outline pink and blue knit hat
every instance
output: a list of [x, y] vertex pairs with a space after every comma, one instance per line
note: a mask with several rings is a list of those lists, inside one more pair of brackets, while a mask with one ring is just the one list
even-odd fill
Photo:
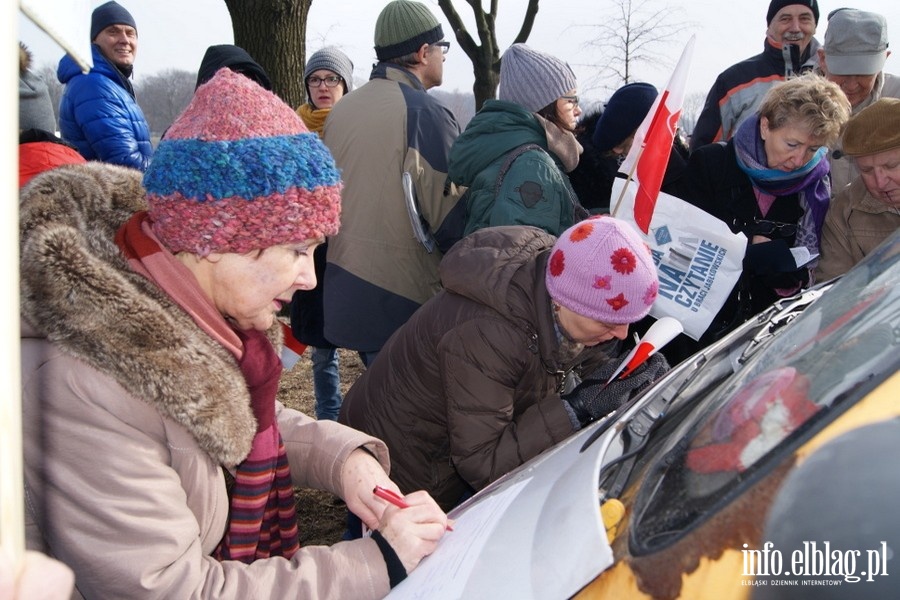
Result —
[[560, 235], [552, 249], [546, 272], [546, 286], [553, 300], [579, 315], [608, 324], [626, 324], [638, 321], [648, 314], [657, 296], [659, 286], [657, 272], [649, 248], [634, 228], [624, 221], [606, 216], [596, 216], [575, 224]]
[[339, 226], [341, 181], [333, 157], [315, 133], [310, 133], [296, 113], [280, 99], [248, 78], [224, 68], [197, 89], [190, 104], [171, 126], [157, 148], [143, 179], [153, 231], [172, 253], [185, 251], [201, 256], [211, 253], [244, 253], [281, 244], [295, 243], [337, 233]]

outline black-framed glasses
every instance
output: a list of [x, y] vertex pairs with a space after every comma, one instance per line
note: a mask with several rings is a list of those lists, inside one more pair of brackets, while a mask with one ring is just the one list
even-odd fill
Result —
[[334, 88], [344, 80], [338, 76], [330, 76], [323, 78], [316, 76], [310, 76], [307, 80], [307, 85], [311, 88], [319, 87], [320, 85], [324, 83], [326, 87]]
[[751, 229], [753, 234], [768, 236], [774, 234], [784, 237], [789, 237], [795, 235], [798, 229], [798, 224], [786, 223], [757, 219], [754, 219]]
[[445, 55], [449, 52], [450, 46], [450, 41], [443, 40], [434, 43], [429, 46], [435, 47], [439, 47], [443, 55]]
[[579, 96], [575, 95], [565, 95], [560, 97], [562, 99], [567, 101], [570, 105], [574, 106], [578, 106], [579, 104]]

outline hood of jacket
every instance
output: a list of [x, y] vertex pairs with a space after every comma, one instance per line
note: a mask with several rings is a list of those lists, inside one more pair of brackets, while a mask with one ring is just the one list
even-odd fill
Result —
[[[90, 72], [100, 74], [112, 80], [126, 90], [134, 98], [133, 87], [124, 74], [115, 67], [102, 53], [100, 49], [96, 44], [92, 44], [91, 47], [93, 67]], [[60, 60], [57, 69], [57, 78], [61, 84], [67, 84], [75, 77], [83, 74], [81, 68], [70, 55], [66, 54]]]
[[156, 285], [130, 269], [114, 240], [115, 233], [135, 212], [146, 208], [139, 171], [108, 164], [91, 162], [81, 165], [60, 167], [36, 177], [23, 189], [20, 201], [20, 231], [21, 313], [29, 327], [23, 327], [23, 337], [45, 338], [57, 347], [117, 381], [125, 390], [156, 408], [159, 412], [184, 426], [213, 459], [229, 467], [242, 461], [249, 452], [256, 427], [245, 381], [232, 355], [206, 333]]
[[512, 150], [522, 145], [532, 143], [548, 151], [547, 137], [543, 127], [535, 116], [522, 107], [514, 103], [497, 100], [488, 100], [467, 126], [465, 130], [456, 140], [451, 148], [449, 156], [448, 179], [457, 185], [470, 186], [478, 173]]
[[243, 74], [259, 84], [266, 89], [272, 91], [271, 81], [264, 69], [241, 47], [228, 44], [221, 44], [208, 47], [201, 61], [196, 82], [195, 89], [213, 77], [218, 70], [225, 67], [239, 73]]

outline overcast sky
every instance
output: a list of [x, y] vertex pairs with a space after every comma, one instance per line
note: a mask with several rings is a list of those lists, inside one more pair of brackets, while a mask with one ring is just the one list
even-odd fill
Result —
[[[707, 92], [718, 73], [732, 64], [757, 53], [762, 49], [768, 0], [646, 0], [653, 6], [669, 6], [676, 21], [692, 24], [672, 44], [659, 48], [665, 55], [658, 65], [638, 65], [635, 78], [664, 87], [688, 38], [695, 32], [697, 39], [687, 87], [687, 92]], [[170, 67], [195, 72], [208, 45], [234, 42], [230, 19], [224, 0], [118, 0], [133, 14], [138, 26], [140, 42], [134, 74], [137, 82], [141, 77]], [[584, 89], [605, 58], [586, 46], [599, 32], [592, 24], [601, 23], [616, 0], [543, 0], [528, 44], [568, 61], [576, 72], [584, 96], [600, 100], [607, 98], [609, 91]], [[356, 80], [365, 80], [375, 59], [372, 47], [375, 19], [387, 0], [314, 0], [310, 11], [307, 39], [309, 53], [326, 44], [339, 46], [354, 61]], [[890, 38], [895, 40], [900, 29], [900, 3], [895, 0], [820, 0], [820, 20], [816, 38], [822, 40], [827, 26], [826, 18], [829, 11], [850, 4], [855, 7], [884, 14], [888, 21]], [[64, 52], [20, 13], [20, 38], [33, 50], [37, 65], [56, 64]], [[443, 89], [470, 91], [474, 78], [470, 61], [455, 44], [447, 58]], [[520, 26], [526, 2], [522, 0], [504, 0], [498, 12], [497, 34], [501, 47], [508, 47]], [[88, 37], [90, 11], [104, 0], [49, 0], [61, 15], [65, 8], [83, 13], [83, 36]], [[435, 0], [425, 0], [443, 25], [446, 39], [455, 42], [448, 24]], [[465, 2], [457, 0], [457, 10], [471, 28], [471, 10]], [[900, 74], [900, 55], [889, 59], [884, 70]]]

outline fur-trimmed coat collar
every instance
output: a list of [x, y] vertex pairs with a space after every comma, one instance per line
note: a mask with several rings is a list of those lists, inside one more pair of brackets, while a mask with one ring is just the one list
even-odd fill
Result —
[[45, 339], [117, 381], [124, 389], [188, 429], [200, 445], [215, 460], [230, 467], [242, 461], [249, 452], [256, 427], [245, 382], [233, 356], [198, 327], [162, 290], [130, 269], [113, 239], [118, 228], [135, 212], [145, 208], [140, 171], [96, 162], [82, 165], [62, 167], [35, 178], [20, 192], [21, 306], [23, 319]]

